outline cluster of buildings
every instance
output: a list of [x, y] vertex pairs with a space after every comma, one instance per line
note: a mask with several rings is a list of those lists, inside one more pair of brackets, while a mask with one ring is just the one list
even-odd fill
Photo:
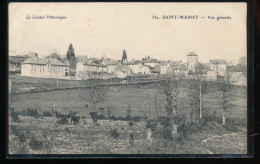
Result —
[[[227, 75], [227, 62], [224, 60], [215, 59], [217, 60], [210, 60], [209, 63], [200, 63], [198, 60], [198, 56], [195, 52], [191, 52], [187, 54], [187, 62], [177, 61], [161, 61], [154, 59], [146, 58], [141, 60], [137, 60], [127, 61], [127, 59], [117, 60], [106, 58], [89, 58], [86, 56], [81, 56], [77, 57], [76, 66], [74, 73], [75, 77], [79, 79], [83, 79], [91, 74], [99, 74], [102, 76], [107, 76], [121, 78], [125, 78], [132, 75], [140, 75], [167, 74], [171, 74], [180, 75], [187, 78], [192, 78], [193, 75], [200, 74], [208, 81], [216, 81], [220, 79], [224, 79]], [[68, 62], [62, 62], [55, 58], [39, 58], [37, 54], [35, 54], [21, 63], [21, 75], [24, 76], [40, 77], [59, 78], [65, 77], [71, 74], [71, 69]], [[246, 85], [247, 81], [244, 75], [239, 72], [228, 72], [229, 76], [233, 81], [237, 85]]]

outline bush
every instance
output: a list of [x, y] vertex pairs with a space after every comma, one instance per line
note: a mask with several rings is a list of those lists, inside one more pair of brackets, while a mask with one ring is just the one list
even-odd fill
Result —
[[39, 150], [43, 148], [43, 141], [37, 139], [33, 136], [32, 136], [29, 142], [29, 147], [30, 145], [31, 149], [35, 150]]
[[98, 118], [98, 116], [97, 112], [90, 112], [89, 115], [90, 115], [92, 120], [94, 123], [97, 122]]
[[173, 138], [172, 135], [172, 131], [170, 127], [170, 126], [166, 127], [165, 127], [160, 130], [160, 134], [161, 134], [163, 138], [169, 140], [167, 139], [172, 139]]
[[115, 121], [119, 119], [117, 117], [113, 115], [113, 116], [110, 117], [110, 119]]
[[171, 121], [169, 117], [160, 117], [158, 120], [160, 124], [161, 125], [165, 127], [171, 126], [169, 125], [171, 124], [170, 121]]
[[68, 117], [66, 115], [64, 116], [57, 121], [58, 124], [67, 124], [68, 122]]
[[223, 126], [226, 130], [234, 132], [238, 132], [239, 131], [238, 128], [238, 124], [233, 120], [230, 119], [226, 120], [226, 122], [224, 126]]
[[123, 121], [127, 121], [128, 120], [124, 117], [120, 116], [116, 119]]
[[101, 114], [97, 116], [99, 120], [103, 120], [107, 118], [102, 114]]
[[155, 131], [157, 127], [157, 121], [155, 120], [150, 119], [146, 121], [146, 128], [149, 129], [149, 128], [153, 131]]
[[13, 122], [19, 122], [19, 117], [18, 113], [17, 111], [16, 113], [14, 108], [10, 108], [10, 117], [11, 117]]
[[120, 135], [118, 131], [116, 130], [118, 129], [111, 129], [110, 131], [110, 135], [114, 138], [118, 139]]
[[40, 116], [37, 110], [38, 109], [33, 109], [28, 107], [27, 109], [22, 111], [21, 114], [23, 116], [29, 116], [37, 118]]
[[73, 116], [72, 115], [71, 120], [74, 124], [78, 124], [80, 119], [80, 116]]
[[133, 116], [132, 118], [133, 122], [137, 122], [142, 120], [143, 118], [140, 116]]
[[47, 112], [43, 112], [43, 117], [51, 117], [52, 115], [50, 111], [45, 111]]
[[130, 121], [129, 124], [129, 126], [133, 126], [133, 121]]
[[14, 125], [10, 125], [10, 129], [15, 136], [17, 136], [20, 142], [26, 142], [27, 135], [29, 135], [29, 131], [27, 130], [25, 130], [19, 127]]
[[59, 119], [65, 117], [67, 115], [63, 114], [60, 113], [56, 111], [54, 113], [57, 119], [58, 117]]

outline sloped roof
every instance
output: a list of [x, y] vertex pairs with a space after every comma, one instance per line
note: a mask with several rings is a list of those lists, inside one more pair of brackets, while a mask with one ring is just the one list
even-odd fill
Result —
[[42, 58], [32, 57], [30, 58], [29, 58], [22, 62], [21, 64], [34, 64], [45, 65], [49, 62], [52, 64], [50, 65], [65, 66], [67, 65], [63, 63], [57, 59], [56, 60], [51, 58]]
[[117, 63], [121, 61], [118, 60], [107, 59], [103, 60], [106, 65], [116, 65], [119, 64]]
[[133, 60], [130, 62], [126, 64], [129, 65], [136, 65], [142, 62], [138, 60], [134, 60], [133, 62]]
[[194, 52], [190, 52], [186, 55], [189, 56], [199, 56]]
[[125, 65], [117, 65], [115, 69], [116, 70], [123, 72], [129, 72], [127, 71], [131, 70], [129, 66]]
[[98, 67], [108, 67], [106, 65], [99, 63], [101, 64], [97, 64]]
[[153, 72], [158, 73], [160, 73], [161, 68], [160, 70], [161, 65], [159, 64], [158, 64], [154, 66], [153, 71]]
[[153, 69], [153, 67], [149, 65], [142, 65], [148, 67], [149, 69]]
[[243, 75], [244, 77], [243, 72], [229, 72], [227, 78], [229, 78], [229, 81], [234, 82], [240, 81], [239, 80]]
[[178, 60], [180, 61], [169, 61], [171, 65], [177, 65], [182, 63], [182, 60]]
[[97, 66], [97, 62], [96, 64], [95, 62], [91, 60], [86, 60], [88, 61], [82, 61], [83, 63], [83, 65], [96, 66]]
[[172, 67], [171, 68], [174, 70], [187, 70], [187, 65], [185, 64], [174, 64], [170, 66]]
[[86, 56], [77, 56], [76, 58], [76, 62], [81, 61], [87, 61], [88, 59], [88, 57]]
[[211, 62], [209, 63], [214, 64], [226, 64], [226, 60], [216, 59], [214, 59], [209, 61]]
[[164, 61], [159, 64], [161, 66], [166, 66], [170, 63], [168, 61]]

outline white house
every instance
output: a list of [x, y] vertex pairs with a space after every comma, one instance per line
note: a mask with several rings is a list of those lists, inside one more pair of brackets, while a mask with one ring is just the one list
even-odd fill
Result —
[[220, 76], [226, 76], [226, 69], [227, 63], [226, 65], [226, 60], [225, 60], [213, 59], [215, 60], [210, 60], [210, 69], [215, 71], [216, 73], [217, 71], [217, 75]]
[[115, 70], [115, 72], [114, 72], [116, 76], [116, 77], [121, 78], [126, 78], [127, 74], [126, 72], [123, 72], [119, 70]]
[[92, 60], [87, 60], [83, 61], [85, 60], [81, 60], [77, 62], [76, 67], [76, 73], [79, 77], [80, 76], [84, 74], [90, 74], [103, 72], [107, 72], [108, 70], [107, 66], [104, 64], [95, 62]]
[[87, 74], [96, 73], [97, 71], [97, 64], [91, 60], [87, 60], [89, 61], [78, 61], [76, 65], [76, 74], [78, 75]]
[[142, 63], [137, 63], [139, 64], [128, 64], [128, 65], [130, 68], [133, 74], [137, 74], [142, 71], [140, 69], [142, 65]]
[[116, 69], [115, 67], [115, 72], [116, 76], [120, 78], [124, 78], [128, 75], [131, 75], [131, 70], [129, 66], [127, 65], [117, 65]]
[[149, 66], [154, 67], [154, 66], [159, 64], [159, 62], [155, 62], [154, 60], [154, 62], [150, 61], [151, 62], [143, 62], [144, 65], [148, 65]]
[[231, 84], [238, 86], [247, 86], [247, 79], [243, 73], [244, 72], [229, 72], [227, 77], [228, 77]]
[[142, 65], [140, 68], [140, 69], [139, 73], [144, 74], [149, 74], [150, 72], [150, 68], [148, 66]]
[[36, 53], [35, 56], [27, 59], [21, 63], [21, 76], [41, 77], [49, 77], [53, 78], [62, 77], [66, 75], [66, 71], [68, 74], [69, 70], [69, 66], [63, 63], [57, 59], [55, 58], [38, 58], [38, 56]]
[[167, 61], [168, 62], [163, 62], [159, 65], [161, 66], [160, 74], [165, 74], [170, 71], [171, 73], [171, 66], [169, 62]]
[[109, 74], [113, 74], [115, 71], [115, 67], [116, 69], [117, 65], [121, 65], [121, 62], [118, 60], [106, 59], [104, 60], [103, 61], [103, 65], [104, 63], [107, 67], [107, 71]]

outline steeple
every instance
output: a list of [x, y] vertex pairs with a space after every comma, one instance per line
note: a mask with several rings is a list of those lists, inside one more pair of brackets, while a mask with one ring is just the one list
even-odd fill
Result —
[[121, 62], [124, 64], [126, 64], [128, 62], [127, 59], [127, 55], [125, 50], [124, 48], [122, 58]]

